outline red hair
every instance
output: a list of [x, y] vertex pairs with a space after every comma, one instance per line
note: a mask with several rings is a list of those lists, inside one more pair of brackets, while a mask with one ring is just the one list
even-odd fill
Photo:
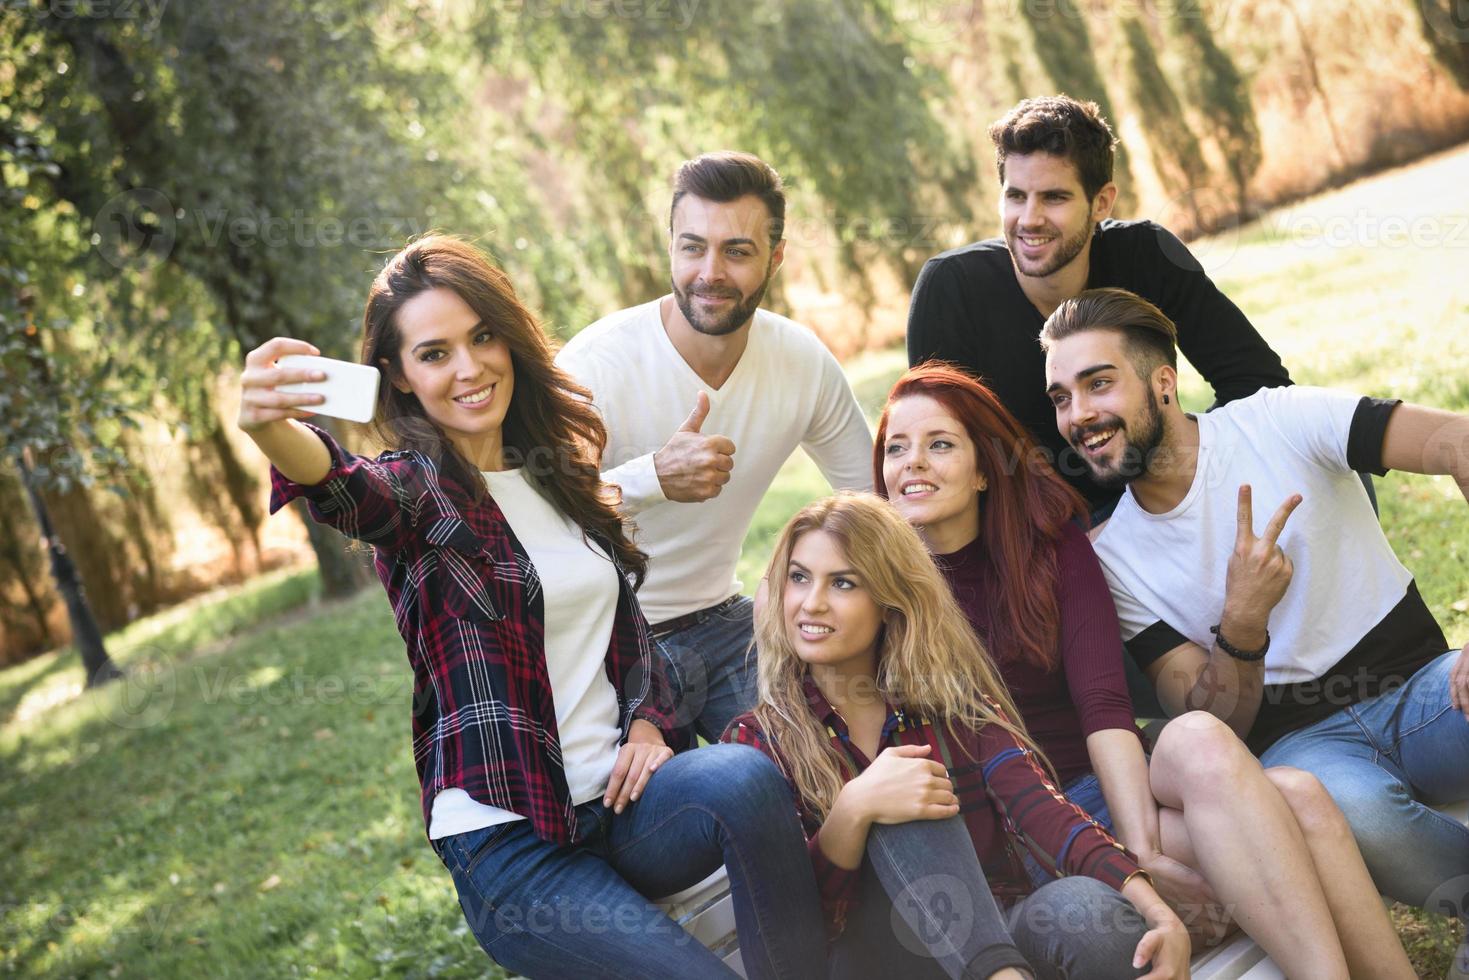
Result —
[[874, 451], [874, 487], [879, 496], [887, 497], [883, 466], [889, 412], [894, 403], [906, 397], [922, 395], [936, 400], [963, 425], [974, 446], [978, 470], [989, 481], [979, 513], [983, 560], [989, 564], [999, 588], [996, 608], [991, 610], [991, 635], [980, 637], [997, 655], [1025, 660], [1049, 670], [1059, 664], [1059, 618], [1055, 545], [1066, 522], [1089, 517], [1084, 499], [1058, 475], [1023, 425], [1005, 408], [989, 388], [959, 368], [939, 361], [930, 361], [908, 370], [891, 388], [878, 426]]

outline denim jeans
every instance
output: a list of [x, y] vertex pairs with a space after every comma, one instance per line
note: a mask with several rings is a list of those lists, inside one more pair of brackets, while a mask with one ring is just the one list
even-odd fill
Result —
[[656, 640], [675, 701], [677, 723], [690, 733], [685, 744], [693, 744], [692, 732], [712, 743], [717, 741], [731, 720], [754, 707], [756, 696], [755, 658], [749, 652], [753, 639], [753, 599], [739, 596], [728, 608], [708, 615], [703, 621]]
[[1020, 952], [1035, 965], [1036, 980], [1125, 980], [1146, 974], [1148, 968], [1136, 969], [1130, 966], [1137, 946], [1148, 929], [1144, 919], [1121, 893], [1095, 879], [1075, 876], [1052, 880], [1007, 911], [1007, 924]]
[[1316, 774], [1346, 816], [1376, 885], [1387, 895], [1405, 903], [1468, 918], [1464, 896], [1469, 893], [1469, 829], [1429, 807], [1469, 799], [1469, 721], [1449, 703], [1448, 675], [1460, 652], [1454, 649], [1426, 665], [1397, 690], [1348, 707], [1304, 729], [1290, 733], [1268, 748], [1261, 758], [1263, 766], [1293, 766]]
[[846, 980], [858, 978], [986, 978], [1006, 966], [1031, 969], [1014, 945], [975, 854], [972, 840], [960, 816], [938, 821], [919, 820], [897, 825], [875, 825], [870, 829], [856, 900], [845, 929], [831, 948], [831, 977]]
[[825, 940], [819, 897], [800, 828], [784, 778], [774, 764], [754, 748], [720, 744], [683, 753], [668, 760], [648, 782], [640, 799], [618, 815], [597, 800], [577, 806], [578, 842], [565, 847], [540, 840], [524, 820], [447, 837], [434, 844], [452, 875], [466, 919], [480, 944], [498, 965], [528, 977], [729, 977], [734, 975], [716, 955], [687, 934], [650, 900], [688, 888], [724, 864], [728, 871], [744, 967], [749, 978], [808, 978], [825, 972]]
[[996, 907], [962, 818], [876, 826], [871, 829], [862, 871], [859, 900], [832, 951], [832, 977], [984, 978], [1009, 965], [1049, 980], [1121, 980], [1141, 974], [1130, 965], [1136, 947], [1147, 927], [1127, 899], [1101, 882], [1087, 878], [1053, 880], [1005, 912]]

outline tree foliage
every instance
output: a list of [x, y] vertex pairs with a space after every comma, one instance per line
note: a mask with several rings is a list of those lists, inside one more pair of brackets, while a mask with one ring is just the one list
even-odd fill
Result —
[[[11, 0], [0, 14], [0, 464], [31, 446], [46, 493], [104, 495], [61, 510], [106, 525], [132, 581], [160, 581], [169, 516], [144, 500], [153, 471], [187, 465], [198, 514], [227, 532], [247, 565], [260, 521], [259, 478], [234, 459], [217, 404], [217, 381], [252, 347], [274, 334], [302, 336], [336, 357], [353, 357], [365, 289], [387, 253], [433, 227], [470, 235], [494, 255], [553, 330], [565, 337], [606, 313], [665, 291], [669, 177], [680, 160], [715, 147], [745, 148], [774, 162], [792, 189], [788, 234], [804, 264], [801, 289], [840, 296], [860, 335], [954, 230], [991, 230], [990, 158], [982, 127], [1016, 97], [1060, 90], [1099, 102], [1115, 124], [1138, 119], [1146, 138], [1118, 159], [1122, 194], [1135, 197], [1129, 170], [1149, 160], [1170, 194], [1205, 183], [1222, 166], [1239, 214], [1264, 155], [1250, 78], [1261, 66], [1251, 47], [1204, 16], [1214, 4], [1154, 7], [1064, 0], [1021, 5], [905, 0], [670, 0], [666, 3], [541, 0], [263, 0], [125, 5]], [[1460, 65], [1463, 46], [1443, 25], [1444, 0], [1424, 0], [1424, 30], [1445, 65]], [[153, 418], [185, 433], [180, 461], [148, 457], [136, 423]], [[102, 558], [82, 576], [115, 589], [118, 610], [147, 606]], [[793, 262], [770, 299], [786, 305]], [[33, 608], [36, 599], [15, 589], [0, 599]], [[134, 545], [139, 523], [155, 536]], [[341, 552], [324, 538], [322, 560]]]
[[1201, 5], [1177, 4], [1168, 22], [1172, 33], [1183, 52], [1186, 98], [1204, 117], [1208, 134], [1221, 149], [1234, 190], [1238, 213], [1248, 212], [1247, 190], [1249, 181], [1261, 162], [1262, 152], [1259, 127], [1247, 82], [1228, 53], [1218, 45]]

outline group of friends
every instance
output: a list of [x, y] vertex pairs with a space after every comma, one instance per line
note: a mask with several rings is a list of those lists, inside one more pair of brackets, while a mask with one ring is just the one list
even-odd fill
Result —
[[[1434, 808], [1469, 797], [1469, 651], [1452, 650], [1380, 527], [1369, 473], [1451, 474], [1469, 499], [1469, 416], [1292, 383], [1279, 357], [1173, 235], [1153, 222], [1114, 220], [1113, 134], [1095, 105], [1060, 96], [1023, 100], [994, 125], [1003, 235], [931, 258], [914, 284], [907, 338], [910, 368], [890, 390], [874, 438], [837, 361], [810, 330], [759, 305], [786, 255], [784, 191], [776, 171], [748, 153], [706, 153], [677, 169], [670, 212], [671, 294], [589, 325], [558, 351], [502, 273], [475, 246], [442, 234], [415, 240], [387, 262], [368, 293], [360, 360], [384, 372], [373, 428], [389, 451], [369, 460], [306, 421], [319, 397], [278, 387], [320, 376], [275, 362], [314, 346], [277, 337], [246, 356], [239, 423], [272, 461], [272, 510], [304, 496], [314, 517], [371, 546], [413, 669], [412, 741], [427, 835], [452, 878], [471, 931], [498, 965], [525, 976], [727, 976], [730, 968], [677, 927], [654, 901], [727, 868], [745, 972], [751, 977], [1187, 977], [1191, 950], [1239, 926], [1292, 978], [1413, 977], [1378, 893], [1421, 907], [1469, 872], [1469, 829]], [[799, 445], [838, 493], [801, 509], [781, 531], [753, 600], [735, 576], [742, 543], [766, 490]], [[1178, 398], [1178, 350], [1215, 390], [1212, 410], [1191, 414]]]

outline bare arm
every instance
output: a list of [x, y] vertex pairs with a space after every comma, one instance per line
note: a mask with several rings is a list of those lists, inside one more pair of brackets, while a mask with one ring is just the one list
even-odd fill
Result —
[[305, 407], [322, 402], [322, 395], [276, 390], [282, 384], [322, 380], [326, 375], [318, 370], [285, 369], [277, 366], [278, 359], [289, 354], [319, 354], [318, 349], [306, 342], [285, 338], [274, 338], [249, 353], [241, 377], [241, 402], [237, 424], [255, 443], [282, 474], [295, 483], [309, 486], [319, 484], [330, 471], [331, 456], [323, 442], [298, 421], [314, 414]]
[[1140, 980], [1183, 980], [1189, 976], [1190, 939], [1182, 923], [1143, 875], [1138, 875], [1128, 880], [1120, 890], [1144, 919], [1149, 929], [1137, 946], [1133, 962], [1134, 969], [1147, 964], [1151, 964], [1151, 970]]
[[856, 797], [861, 794], [850, 792], [853, 783], [848, 783], [839, 794], [819, 832], [818, 844], [824, 856], [833, 864], [841, 868], [855, 869], [861, 866], [872, 821]]
[[[1185, 643], [1168, 652], [1146, 668], [1147, 675], [1154, 683], [1164, 709], [1171, 718], [1195, 709], [1206, 711], [1224, 721], [1243, 739], [1253, 725], [1263, 695], [1263, 661], [1249, 662], [1237, 660], [1222, 651], [1216, 644], [1208, 651], [1195, 643]], [[1240, 649], [1257, 649], [1264, 641], [1264, 630], [1254, 633], [1238, 627], [1233, 634], [1227, 617], [1221, 624], [1220, 632]], [[1258, 644], [1247, 648], [1246, 643]]]
[[1158, 811], [1150, 786], [1146, 759], [1137, 736], [1132, 732], [1121, 729], [1109, 729], [1092, 733], [1086, 739], [1087, 751], [1121, 842], [1138, 856], [1145, 865], [1147, 858], [1161, 851]]
[[[1452, 475], [1465, 499], [1469, 503], [1469, 416], [1405, 403], [1393, 410], [1383, 437], [1382, 463], [1385, 468], [1430, 475]], [[1451, 704], [1469, 720], [1469, 645], [1465, 645], [1451, 672], [1449, 681]]]
[[1382, 462], [1384, 468], [1422, 474], [1453, 476], [1465, 498], [1469, 502], [1469, 416], [1412, 404], [1403, 403], [1392, 411], [1383, 440]]

